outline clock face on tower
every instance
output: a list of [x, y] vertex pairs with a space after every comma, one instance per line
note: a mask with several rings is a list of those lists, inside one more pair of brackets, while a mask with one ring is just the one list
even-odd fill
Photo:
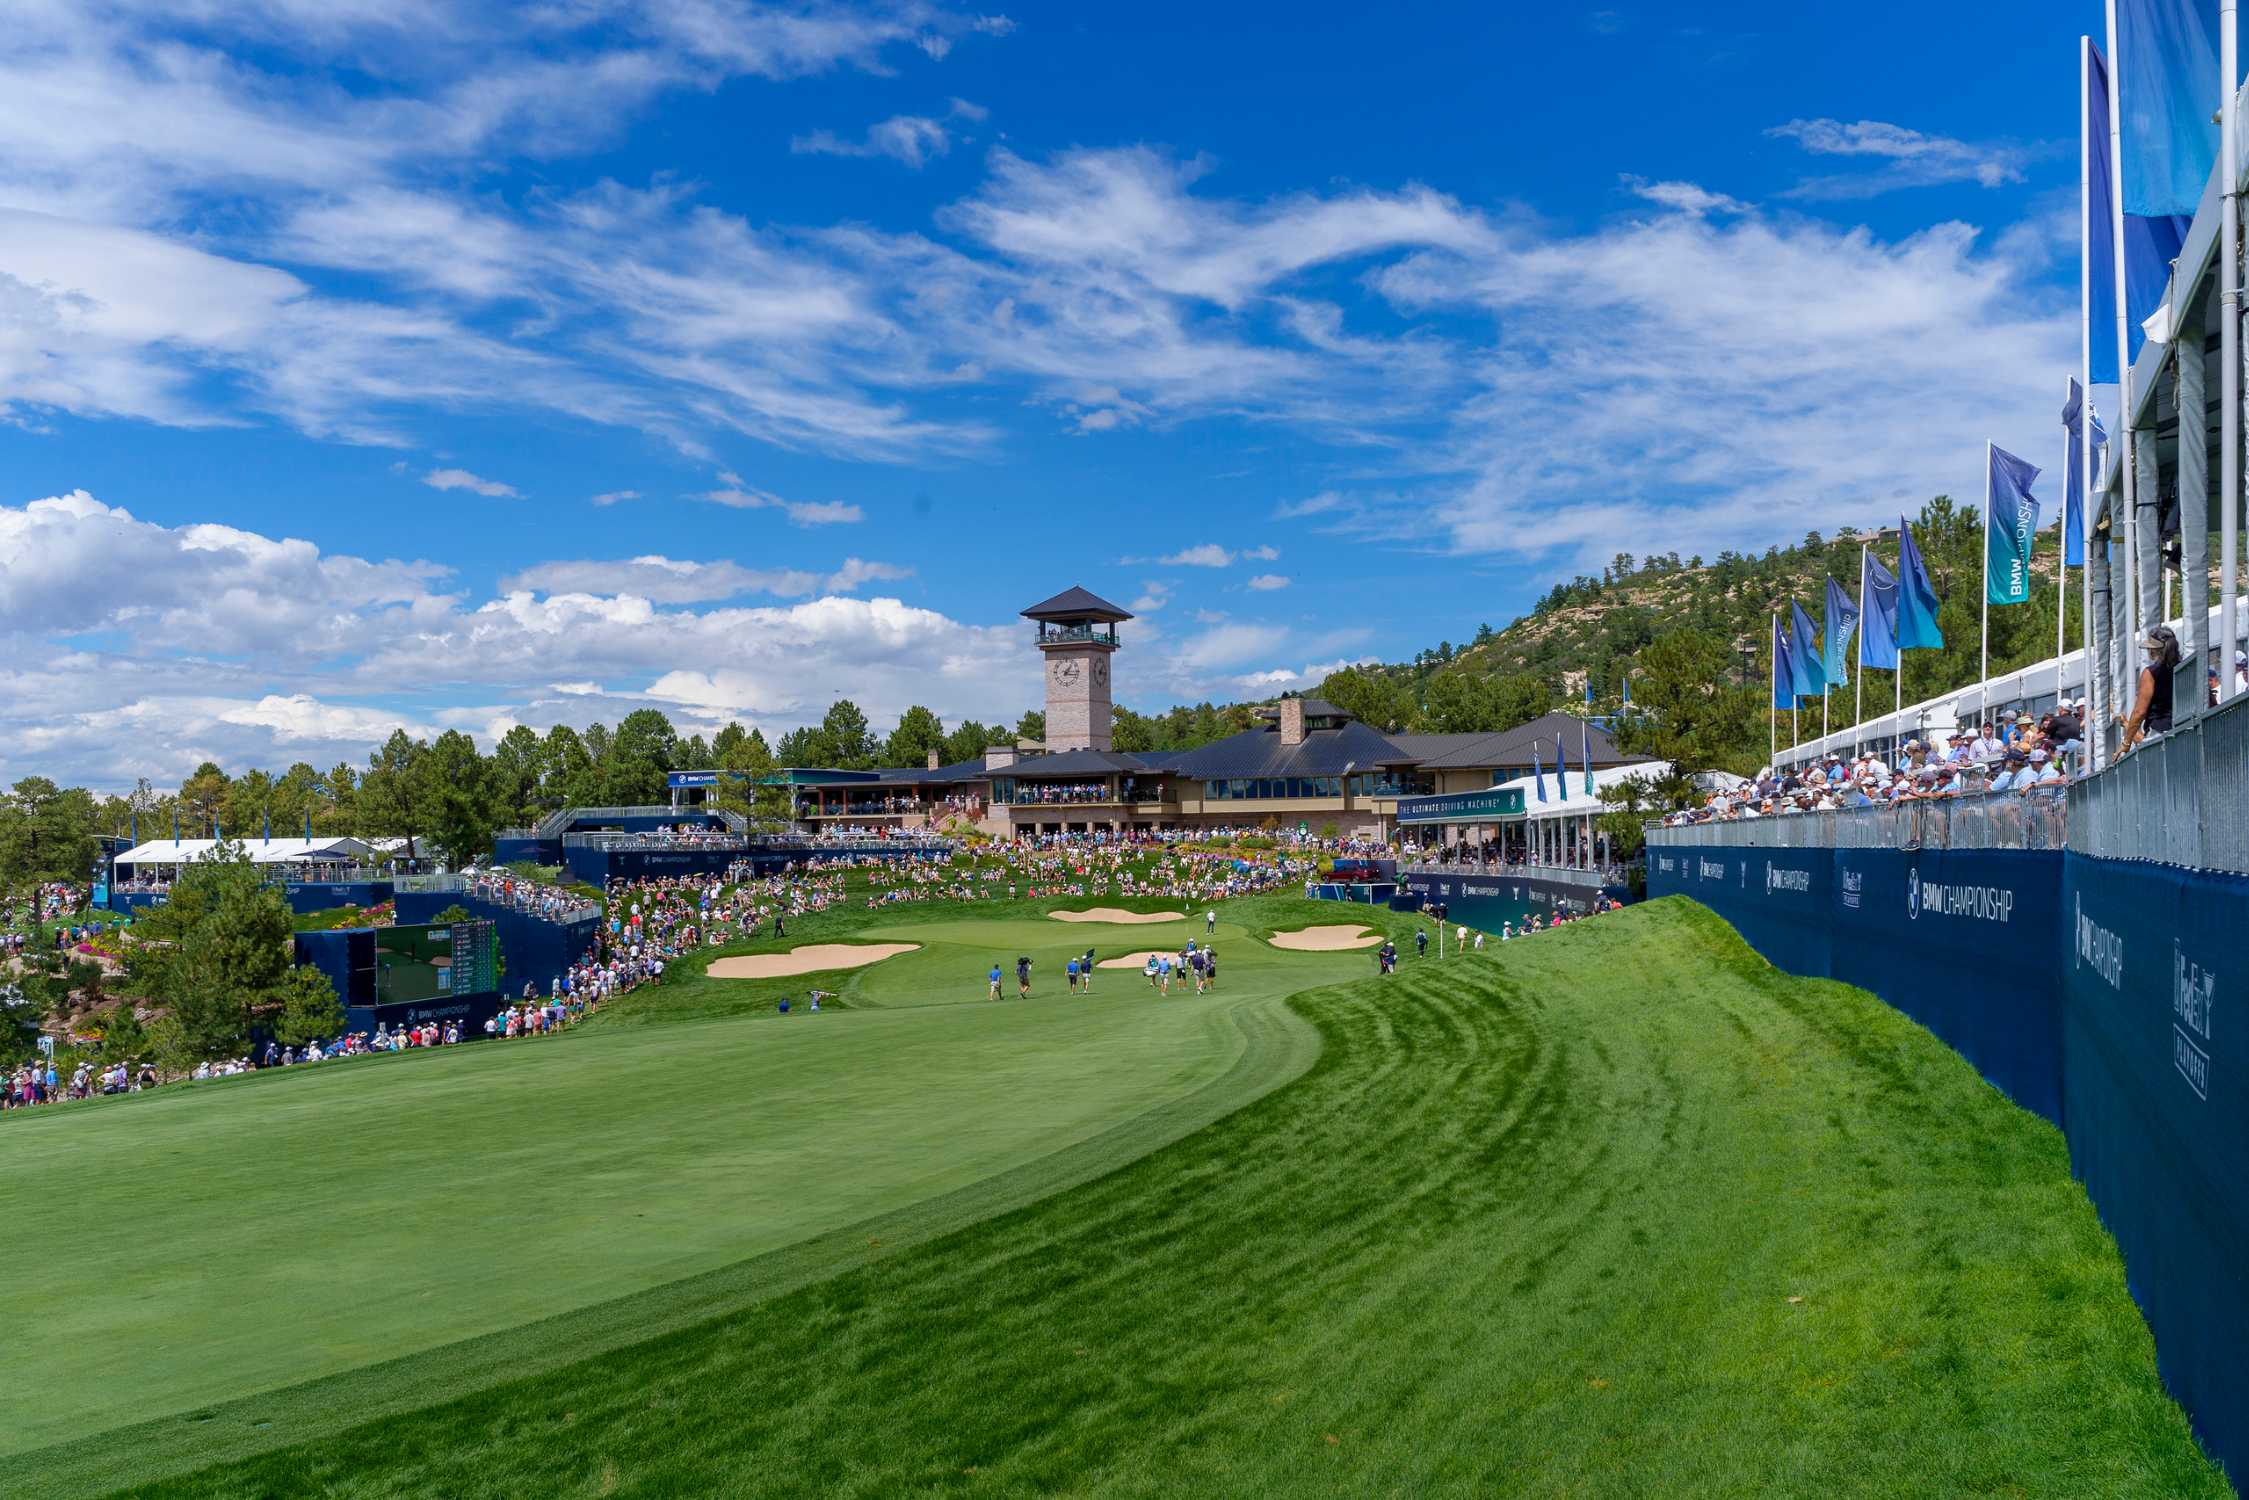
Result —
[[1079, 663], [1073, 660], [1063, 660], [1055, 663], [1052, 668], [1052, 677], [1055, 682], [1064, 686], [1074, 686], [1079, 679], [1082, 669]]
[[1095, 686], [1106, 686], [1109, 678], [1109, 669], [1106, 657], [1096, 657], [1091, 664], [1091, 680]]

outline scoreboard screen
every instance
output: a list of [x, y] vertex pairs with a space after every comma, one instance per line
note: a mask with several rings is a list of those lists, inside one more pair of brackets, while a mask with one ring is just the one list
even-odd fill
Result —
[[472, 920], [375, 929], [375, 1004], [381, 1005], [496, 992], [499, 985], [496, 929], [490, 921]]

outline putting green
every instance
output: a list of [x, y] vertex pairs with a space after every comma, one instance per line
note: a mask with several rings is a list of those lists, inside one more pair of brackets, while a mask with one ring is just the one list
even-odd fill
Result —
[[[1068, 927], [1035, 917], [858, 926], [853, 941], [917, 941], [923, 948], [842, 978], [847, 1011], [583, 1029], [562, 1037], [329, 1065], [39, 1113], [0, 1129], [0, 1262], [55, 1267], [58, 1278], [11, 1277], [0, 1289], [0, 1326], [37, 1334], [0, 1345], [0, 1453], [18, 1453], [329, 1376], [673, 1283], [992, 1178], [1187, 1096], [1237, 1065], [1245, 1045], [1241, 1012], [1363, 965], [1268, 952], [1236, 928], [1218, 931], [1227, 988], [1157, 1001], [1116, 975], [1091, 996], [1069, 996], [1061, 972], [1069, 954], [1146, 946], [1147, 928]], [[1035, 959], [1034, 1000], [1013, 999], [1017, 954]], [[987, 1004], [983, 976], [996, 958], [1007, 969], [1007, 1001]], [[681, 979], [734, 992], [751, 982]], [[801, 995], [806, 979], [771, 986]]]

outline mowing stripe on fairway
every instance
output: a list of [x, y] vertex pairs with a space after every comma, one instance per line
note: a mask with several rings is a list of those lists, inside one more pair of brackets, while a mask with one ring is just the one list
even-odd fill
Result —
[[1710, 914], [1674, 899], [1469, 958], [1298, 995], [1325, 1046], [1303, 1077], [1152, 1155], [1064, 1192], [696, 1327], [242, 1462], [163, 1480], [164, 1492], [194, 1495], [904, 1494], [1963, 1495], [2214, 1497], [2230, 1493], [2156, 1380], [2151, 1344], [2056, 1132], [2007, 1103], [1926, 1033], [1858, 990], [1778, 975]]

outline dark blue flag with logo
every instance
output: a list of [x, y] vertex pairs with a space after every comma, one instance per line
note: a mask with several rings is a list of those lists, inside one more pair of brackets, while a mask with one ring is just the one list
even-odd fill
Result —
[[1772, 678], [1771, 706], [1776, 709], [1792, 709], [1795, 705], [1795, 673], [1791, 660], [1791, 646], [1776, 613], [1772, 618], [1771, 632]]
[[2116, 252], [2116, 204], [2110, 126], [2109, 75], [2107, 62], [2090, 38], [2081, 38], [2081, 77], [2084, 87], [2081, 115], [2082, 256], [2081, 273], [2088, 379], [2096, 385], [2118, 383]]
[[1861, 666], [1895, 670], [1898, 666], [1897, 616], [1899, 601], [1899, 580], [1879, 561], [1870, 554], [1865, 557], [1862, 583], [1860, 656]]
[[2030, 566], [2039, 508], [2030, 488], [2041, 471], [2036, 466], [1993, 445], [1988, 445], [1985, 568], [1987, 602], [1994, 605], [2026, 604], [2030, 596]]
[[1538, 750], [1538, 744], [1534, 739], [1534, 784], [1537, 800], [1543, 802], [1547, 801], [1545, 784], [1543, 778], [1543, 769]]

